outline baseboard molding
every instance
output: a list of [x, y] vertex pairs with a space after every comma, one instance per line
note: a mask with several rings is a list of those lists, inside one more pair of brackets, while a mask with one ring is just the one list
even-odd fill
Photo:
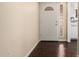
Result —
[[46, 39], [42, 39], [39, 41], [58, 41], [58, 40]]
[[57, 41], [61, 42], [64, 41], [68, 41], [66, 39], [62, 40], [58, 40], [46, 39], [41, 39], [41, 41]]
[[29, 56], [34, 49], [40, 41], [40, 40], [37, 42], [36, 42], [32, 49], [25, 55], [25, 57], [29, 57]]
[[68, 41], [66, 39], [64, 40], [58, 40], [62, 42], [63, 41]]

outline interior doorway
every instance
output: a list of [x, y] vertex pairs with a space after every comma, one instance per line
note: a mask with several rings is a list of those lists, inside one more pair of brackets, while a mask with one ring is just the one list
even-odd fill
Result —
[[67, 23], [68, 25], [67, 24], [68, 28], [67, 26], [68, 30], [67, 34], [68, 36], [67, 35], [68, 39], [67, 37], [68, 42], [71, 42], [71, 40], [77, 40], [78, 38], [78, 2], [70, 2], [67, 4], [68, 8], [67, 10], [68, 10], [67, 14], [68, 12], [67, 16], [68, 15]]

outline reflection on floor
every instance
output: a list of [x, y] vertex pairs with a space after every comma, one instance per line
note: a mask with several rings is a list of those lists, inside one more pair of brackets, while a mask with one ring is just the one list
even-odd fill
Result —
[[69, 43], [65, 42], [61, 42], [47, 41], [43, 41], [39, 42], [39, 43], [34, 50], [30, 55], [29, 57], [76, 57], [77, 55], [77, 41], [72, 41]]

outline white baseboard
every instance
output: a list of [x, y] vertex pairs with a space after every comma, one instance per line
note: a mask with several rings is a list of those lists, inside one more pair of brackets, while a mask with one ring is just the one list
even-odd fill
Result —
[[66, 39], [62, 40], [58, 40], [46, 39], [41, 39], [41, 41], [68, 41]]
[[65, 39], [60, 39], [57, 41], [63, 42], [64, 41], [68, 41]]
[[37, 42], [36, 42], [32, 49], [24, 56], [27, 57], [28, 57], [37, 45], [40, 41], [40, 40]]
[[42, 39], [39, 41], [58, 41], [58, 40], [46, 39]]

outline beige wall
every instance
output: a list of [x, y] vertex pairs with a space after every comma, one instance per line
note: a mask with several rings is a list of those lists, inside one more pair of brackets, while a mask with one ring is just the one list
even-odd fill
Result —
[[38, 3], [0, 3], [0, 56], [25, 56], [32, 48], [37, 41], [38, 43], [39, 36], [38, 38], [39, 32], [39, 27], [38, 22], [39, 20], [38, 15], [39, 17], [38, 9], [39, 11]]

